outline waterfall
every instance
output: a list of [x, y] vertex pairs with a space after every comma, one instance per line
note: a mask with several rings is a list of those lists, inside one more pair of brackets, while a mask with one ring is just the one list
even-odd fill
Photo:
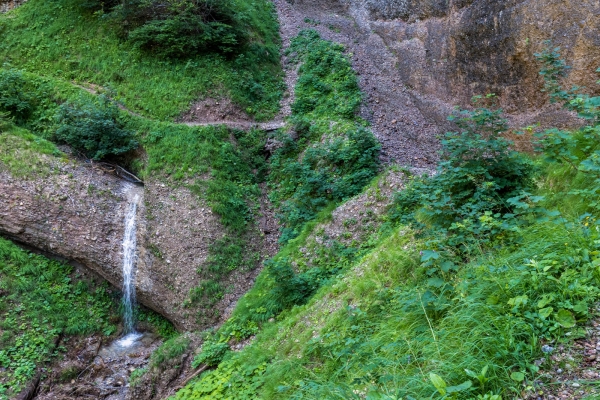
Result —
[[125, 219], [125, 230], [122, 244], [123, 252], [123, 296], [122, 300], [124, 312], [124, 329], [125, 337], [119, 340], [120, 344], [124, 346], [128, 346], [134, 343], [141, 335], [136, 332], [135, 327], [135, 322], [133, 309], [135, 304], [135, 293], [134, 272], [136, 260], [136, 214], [139, 197], [137, 194], [128, 205], [128, 210]]

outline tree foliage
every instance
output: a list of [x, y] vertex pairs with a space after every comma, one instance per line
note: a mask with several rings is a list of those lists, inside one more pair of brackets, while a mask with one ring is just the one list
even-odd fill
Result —
[[247, 27], [243, 15], [231, 0], [131, 0], [102, 2], [94, 0], [85, 0], [81, 5], [85, 8], [97, 11], [110, 12], [117, 22], [124, 30], [124, 35], [138, 49], [166, 58], [186, 58], [202, 52], [213, 51], [227, 54], [237, 51], [245, 44], [248, 38]]
[[74, 101], [69, 101], [61, 105], [56, 116], [58, 127], [56, 131], [56, 137], [58, 141], [68, 144], [89, 158], [99, 160], [111, 156], [120, 155], [137, 148], [138, 144], [134, 138], [134, 133], [125, 129], [119, 121], [118, 107], [106, 97], [100, 97], [98, 103], [82, 99]]
[[10, 117], [13, 117], [17, 122], [21, 122], [27, 119], [33, 110], [33, 99], [28, 92], [24, 90], [26, 82], [21, 71], [9, 70], [0, 71], [0, 112], [8, 113]]

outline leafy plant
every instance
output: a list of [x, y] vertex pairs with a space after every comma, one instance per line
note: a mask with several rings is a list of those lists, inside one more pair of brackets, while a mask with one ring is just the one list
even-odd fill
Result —
[[501, 136], [507, 129], [506, 122], [501, 116], [501, 110], [492, 111], [486, 108], [477, 108], [472, 111], [463, 110], [451, 118], [463, 130], [459, 133], [453, 132], [447, 134], [442, 142], [442, 155], [435, 176], [415, 178], [406, 190], [398, 193], [393, 218], [406, 223], [411, 223], [416, 229], [425, 229], [431, 236], [430, 244], [432, 248], [423, 252], [422, 257], [425, 266], [439, 265], [446, 274], [454, 268], [451, 260], [458, 261], [461, 256], [474, 249], [478, 251], [482, 245], [506, 242], [520, 222], [515, 217], [519, 214], [533, 212], [535, 203], [542, 199], [527, 192], [532, 182], [533, 163], [524, 156], [511, 149], [511, 143]]
[[429, 378], [439, 394], [445, 399], [456, 399], [459, 393], [469, 390], [472, 386], [472, 381], [465, 381], [459, 385], [453, 386], [448, 386], [446, 382], [438, 375], [431, 372]]
[[0, 399], [12, 398], [32, 379], [38, 366], [55, 358], [60, 354], [54, 346], [58, 335], [84, 335], [94, 333], [112, 333], [116, 329], [109, 321], [117, 315], [117, 307], [107, 290], [107, 286], [92, 286], [87, 282], [74, 280], [70, 266], [25, 251], [8, 241], [0, 238], [0, 332], [0, 366], [3, 371], [0, 380]]
[[210, 366], [215, 366], [219, 364], [230, 350], [229, 344], [222, 342], [217, 342], [207, 341], [202, 345], [202, 350], [194, 359], [192, 365], [195, 368], [203, 364]]

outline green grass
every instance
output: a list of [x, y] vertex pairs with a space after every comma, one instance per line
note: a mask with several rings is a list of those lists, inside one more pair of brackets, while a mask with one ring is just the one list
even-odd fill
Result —
[[0, 399], [13, 398], [35, 374], [37, 368], [58, 357], [60, 353], [54, 344], [59, 335], [85, 335], [93, 333], [103, 333], [110, 336], [117, 328], [109, 322], [117, 311], [117, 306], [104, 286], [94, 288], [82, 280], [74, 279], [72, 268], [68, 265], [27, 252], [8, 241], [0, 238], [0, 365]]
[[51, 161], [61, 154], [55, 144], [41, 138], [22, 128], [19, 128], [10, 123], [0, 123], [0, 171], [4, 170], [8, 171], [11, 175], [17, 178], [21, 178], [45, 176], [51, 173]]
[[133, 50], [129, 44], [116, 35], [119, 30], [107, 16], [86, 14], [77, 0], [62, 0], [54, 1], [32, 0], [15, 10], [0, 17], [0, 65], [69, 81], [75, 81], [84, 85], [91, 83], [114, 92], [116, 98], [132, 110], [159, 120], [173, 119], [187, 109], [194, 100], [208, 96], [228, 97], [259, 120], [267, 120], [277, 113], [282, 92], [281, 69], [279, 65], [279, 41], [277, 21], [272, 4], [265, 0], [249, 2], [238, 0], [235, 5], [253, 27], [251, 45], [238, 56], [229, 58], [214, 54], [206, 54], [187, 60], [160, 60]]

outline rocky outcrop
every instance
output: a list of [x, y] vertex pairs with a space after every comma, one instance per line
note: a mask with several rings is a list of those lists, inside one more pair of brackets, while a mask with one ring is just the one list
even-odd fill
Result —
[[202, 310], [185, 306], [189, 291], [201, 282], [197, 271], [207, 258], [209, 245], [222, 235], [220, 223], [209, 208], [199, 198], [184, 187], [171, 185], [166, 177], [154, 177], [148, 180], [145, 187], [133, 185], [92, 164], [46, 156], [41, 156], [37, 163], [47, 163], [46, 173], [37, 173], [27, 177], [14, 177], [0, 162], [0, 234], [23, 244], [80, 264], [104, 278], [117, 288], [122, 287], [122, 244], [125, 214], [129, 203], [137, 194], [139, 199], [137, 216], [138, 257], [135, 281], [138, 301], [168, 318], [181, 330], [191, 330], [199, 328], [197, 313], [217, 314], [215, 318], [203, 318], [215, 323], [252, 284], [256, 271], [246, 271], [229, 278], [225, 285], [233, 289], [211, 310]]
[[420, 94], [438, 97], [445, 101], [466, 104], [473, 95], [493, 92], [499, 96], [501, 105], [508, 113], [519, 113], [541, 109], [548, 99], [540, 90], [543, 84], [534, 54], [542, 49], [547, 39], [560, 48], [568, 63], [574, 67], [567, 84], [585, 86], [598, 94], [595, 71], [600, 65], [600, 4], [595, 0], [508, 0], [504, 1], [474, 0], [451, 1], [445, 0], [391, 0], [372, 0], [368, 2], [371, 19], [371, 26], [397, 56], [400, 74], [407, 85]]
[[9, 11], [25, 3], [28, 0], [0, 0], [0, 13], [4, 13]]

